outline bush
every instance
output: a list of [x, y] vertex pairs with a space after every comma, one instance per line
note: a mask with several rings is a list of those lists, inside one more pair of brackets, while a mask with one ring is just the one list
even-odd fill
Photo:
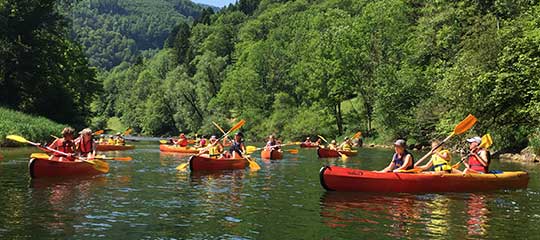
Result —
[[6, 139], [6, 135], [20, 135], [33, 142], [47, 142], [51, 140], [51, 135], [59, 135], [61, 131], [65, 126], [61, 124], [52, 121], [46, 118], [34, 116], [11, 110], [4, 108], [0, 108], [0, 146], [16, 146], [21, 145]]

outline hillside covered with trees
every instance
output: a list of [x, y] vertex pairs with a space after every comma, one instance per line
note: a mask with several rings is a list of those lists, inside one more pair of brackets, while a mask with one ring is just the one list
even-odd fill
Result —
[[85, 51], [91, 65], [105, 69], [109, 69], [123, 62], [134, 63], [141, 57], [150, 57], [163, 47], [163, 43], [173, 28], [181, 22], [189, 22], [200, 15], [204, 8], [188, 0], [81, 0], [72, 2], [72, 5], [68, 8], [73, 21], [72, 36], [85, 47]]
[[105, 93], [97, 104], [102, 119], [115, 115], [144, 134], [155, 135], [170, 133], [212, 131], [211, 121], [238, 118], [247, 118], [246, 129], [251, 136], [260, 138], [273, 132], [285, 138], [296, 138], [317, 133], [333, 136], [358, 130], [385, 141], [398, 137], [408, 138], [411, 143], [422, 142], [451, 132], [451, 127], [470, 112], [481, 120], [474, 130], [480, 134], [489, 132], [495, 137], [499, 148], [519, 148], [525, 146], [538, 129], [540, 113], [540, 20], [540, 4], [534, 1], [412, 1], [396, 0], [362, 1], [333, 0], [317, 1], [242, 0], [235, 5], [208, 17], [204, 15], [192, 25], [179, 24], [166, 41], [165, 48], [153, 57], [133, 65], [123, 64], [113, 69], [104, 82]]

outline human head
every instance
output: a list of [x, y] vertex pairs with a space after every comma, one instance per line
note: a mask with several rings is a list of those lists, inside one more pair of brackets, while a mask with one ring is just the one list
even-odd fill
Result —
[[84, 139], [88, 139], [92, 137], [92, 130], [90, 128], [86, 128], [79, 132], [79, 133]]
[[184, 138], [185, 136], [184, 132], [183, 134], [182, 132], [180, 135], [181, 138]]
[[306, 140], [310, 140], [310, 137], [307, 137]]
[[397, 139], [399, 140], [396, 140], [394, 144], [394, 148], [396, 153], [401, 154], [406, 150], [406, 141], [402, 139]]
[[332, 144], [336, 144], [336, 140], [332, 140], [331, 143]]
[[234, 137], [237, 142], [240, 142], [241, 141], [243, 137], [243, 133], [241, 132], [239, 132], [235, 134], [235, 137]]
[[70, 127], [67, 127], [63, 129], [61, 133], [64, 138], [64, 139], [68, 140], [72, 140], [73, 138], [73, 134], [74, 136], [75, 131], [74, 129]]
[[[432, 140], [431, 145], [431, 149], [433, 149], [437, 147], [440, 143], [440, 141], [438, 140]], [[442, 148], [437, 148], [440, 149]]]
[[271, 134], [269, 137], [269, 140], [273, 140], [274, 138], [273, 134], [272, 136]]
[[209, 140], [210, 140], [211, 143], [213, 143], [217, 141], [218, 140], [216, 136], [214, 135], [212, 135]]
[[467, 139], [467, 143], [468, 142], [470, 143], [469, 148], [470, 146], [470, 150], [472, 150], [476, 148], [480, 145], [481, 141], [481, 138], [478, 136], [477, 136]]

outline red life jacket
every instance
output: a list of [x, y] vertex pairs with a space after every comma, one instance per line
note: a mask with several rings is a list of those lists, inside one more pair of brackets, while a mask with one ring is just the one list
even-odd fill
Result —
[[[472, 155], [471, 153], [468, 158], [468, 162], [470, 169], [480, 172], [487, 173], [488, 171], [488, 166], [484, 166], [481, 162], [476, 155]], [[476, 153], [480, 155], [480, 151]], [[485, 164], [489, 165], [489, 161]]]
[[[58, 138], [60, 139], [55, 140], [51, 147], [52, 148], [58, 151], [66, 153], [74, 153], [74, 142], [71, 140], [67, 141], [63, 138]], [[64, 156], [63, 154], [55, 153], [52, 154], [55, 156]]]
[[180, 138], [178, 142], [179, 142], [178, 145], [182, 146], [180, 147], [184, 147], [188, 146], [188, 139], [186, 138]]
[[91, 139], [90, 141], [86, 142], [85, 143], [83, 138], [80, 138], [77, 145], [78, 147], [78, 149], [81, 155], [84, 156], [88, 155], [89, 152], [90, 154], [93, 150], [94, 145], [94, 141]]

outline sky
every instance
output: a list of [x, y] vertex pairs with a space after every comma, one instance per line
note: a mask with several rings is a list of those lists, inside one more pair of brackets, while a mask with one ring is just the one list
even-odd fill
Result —
[[237, 1], [235, 0], [192, 0], [193, 2], [206, 4], [214, 6], [221, 7], [228, 5], [231, 3], [233, 3]]

